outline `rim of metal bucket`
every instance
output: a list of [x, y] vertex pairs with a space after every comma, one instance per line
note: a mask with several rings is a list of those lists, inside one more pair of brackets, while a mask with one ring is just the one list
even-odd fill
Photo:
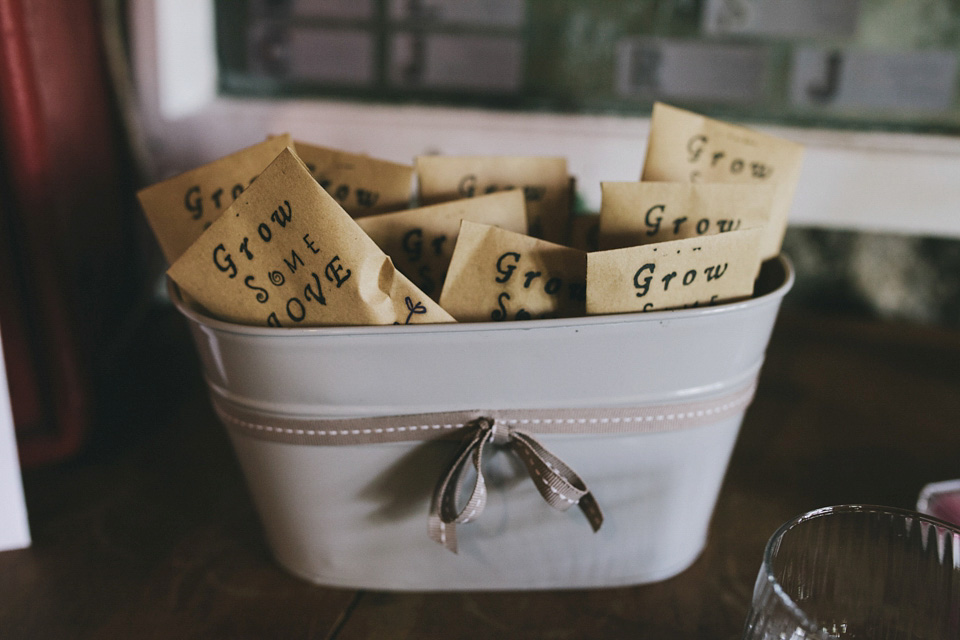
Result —
[[779, 265], [783, 272], [783, 281], [770, 291], [758, 296], [736, 302], [695, 308], [585, 316], [572, 318], [538, 319], [515, 321], [396, 325], [359, 325], [324, 327], [286, 327], [280, 328], [245, 325], [216, 319], [188, 307], [182, 301], [176, 287], [171, 280], [167, 279], [167, 290], [169, 297], [180, 313], [195, 323], [222, 332], [248, 335], [269, 336], [292, 336], [360, 334], [457, 332], [470, 331], [532, 330], [538, 328], [560, 328], [629, 323], [641, 321], [677, 321], [688, 318], [740, 312], [746, 309], [778, 303], [794, 285], [795, 273], [791, 260], [785, 255], [781, 254], [765, 263], [764, 269], [769, 264]]

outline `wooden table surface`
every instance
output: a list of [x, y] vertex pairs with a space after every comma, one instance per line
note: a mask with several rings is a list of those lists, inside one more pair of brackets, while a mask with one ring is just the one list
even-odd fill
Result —
[[5, 638], [465, 638], [739, 638], [765, 541], [782, 522], [813, 507], [855, 502], [913, 508], [920, 488], [928, 482], [960, 477], [960, 332], [809, 315], [794, 311], [782, 313], [772, 339], [756, 399], [746, 417], [716, 509], [706, 550], [692, 567], [672, 579], [646, 586], [584, 591], [490, 593], [389, 593], [323, 588], [289, 576], [272, 562], [225, 433], [211, 411], [185, 327], [170, 309], [159, 309], [145, 326], [135, 366], [123, 366], [112, 380], [111, 406], [85, 455], [57, 467], [26, 472], [25, 486], [34, 542], [32, 549], [0, 553], [0, 637]]

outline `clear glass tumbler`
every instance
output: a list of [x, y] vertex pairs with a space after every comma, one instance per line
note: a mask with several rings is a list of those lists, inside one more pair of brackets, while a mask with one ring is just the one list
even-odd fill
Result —
[[947, 523], [915, 512], [885, 507], [847, 505], [824, 508], [804, 514], [778, 528], [766, 546], [743, 636], [744, 640], [860, 638], [869, 640], [914, 639], [960, 639], [960, 529]]

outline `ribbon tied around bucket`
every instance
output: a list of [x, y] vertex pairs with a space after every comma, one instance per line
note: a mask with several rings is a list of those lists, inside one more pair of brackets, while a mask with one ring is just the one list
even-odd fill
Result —
[[[486, 505], [487, 489], [483, 473], [483, 454], [486, 444], [505, 447], [513, 451], [524, 464], [539, 493], [549, 505], [563, 512], [575, 505], [579, 506], [595, 533], [602, 526], [603, 516], [598, 504], [581, 478], [568, 466], [528, 433], [498, 422], [494, 418], [480, 417], [466, 425], [467, 435], [453, 462], [436, 486], [431, 503], [428, 525], [428, 532], [431, 538], [456, 554], [457, 550], [456, 525], [467, 523], [479, 517]], [[466, 471], [471, 460], [475, 474], [475, 481], [469, 497], [462, 507], [458, 507], [463, 490]]]
[[[428, 533], [432, 539], [453, 551], [457, 550], [456, 525], [478, 518], [486, 503], [487, 485], [482, 472], [484, 449], [488, 445], [506, 447], [522, 461], [541, 496], [553, 507], [564, 511], [577, 504], [595, 532], [601, 527], [603, 516], [595, 500], [581, 478], [530, 434], [562, 434], [586, 437], [604, 435], [638, 436], [714, 425], [723, 421], [736, 420], [737, 427], [756, 390], [756, 378], [752, 377], [724, 394], [688, 402], [626, 406], [548, 409], [473, 410], [333, 419], [293, 416], [265, 416], [261, 410], [248, 408], [228, 400], [218, 393], [211, 394], [214, 406], [225, 425], [237, 434], [263, 441], [299, 446], [375, 446], [386, 443], [423, 441], [456, 438], [462, 443], [452, 464], [441, 476], [430, 501]], [[460, 498], [468, 478], [471, 464], [475, 473], [474, 485], [464, 507], [459, 508]]]

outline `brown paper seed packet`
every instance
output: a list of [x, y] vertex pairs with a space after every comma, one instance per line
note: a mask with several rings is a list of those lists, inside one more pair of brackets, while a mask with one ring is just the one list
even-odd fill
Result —
[[475, 322], [583, 316], [585, 292], [586, 252], [487, 225], [463, 221], [440, 299], [441, 306], [460, 322]]
[[285, 134], [269, 139], [140, 190], [137, 195], [149, 223], [168, 262], [172, 264], [190, 246], [284, 149], [292, 144], [290, 136]]
[[527, 206], [529, 235], [557, 243], [565, 243], [570, 211], [570, 181], [565, 157], [478, 156], [420, 156], [415, 163], [419, 186], [420, 204], [430, 204], [491, 193], [503, 190], [519, 189], [524, 194]]
[[803, 153], [802, 145], [743, 127], [715, 120], [661, 103], [655, 103], [652, 115], [646, 155], [641, 180], [646, 181], [765, 183], [773, 184], [774, 193], [770, 219], [762, 240], [761, 256], [766, 259], [779, 254], [794, 194], [800, 175]]
[[773, 185], [764, 184], [645, 182], [605, 182], [601, 184], [602, 199], [598, 237], [599, 249], [604, 250], [661, 242], [763, 226], [768, 223], [773, 200]]
[[449, 322], [454, 319], [394, 268], [390, 260], [326, 191], [315, 181], [303, 163], [291, 150], [284, 150], [243, 194], [184, 253], [166, 272], [176, 284], [214, 316], [235, 323], [277, 327], [404, 324]]
[[519, 233], [526, 233], [527, 218], [523, 194], [516, 190], [512, 190], [391, 213], [365, 217], [357, 220], [358, 224], [392, 260], [396, 267], [425, 293], [435, 299], [439, 297], [454, 249], [462, 220], [483, 223]]
[[396, 163], [368, 156], [295, 141], [294, 146], [296, 152], [318, 183], [354, 218], [408, 208], [412, 195], [413, 166]]
[[591, 253], [587, 255], [587, 290], [586, 311], [588, 315], [687, 308], [733, 301], [751, 296], [760, 265], [759, 244], [762, 227], [725, 233]]

